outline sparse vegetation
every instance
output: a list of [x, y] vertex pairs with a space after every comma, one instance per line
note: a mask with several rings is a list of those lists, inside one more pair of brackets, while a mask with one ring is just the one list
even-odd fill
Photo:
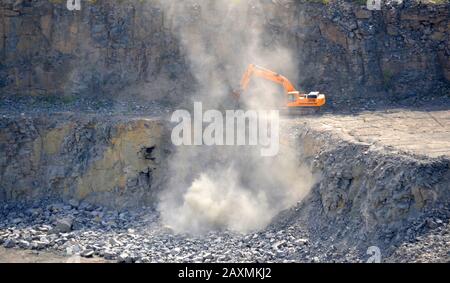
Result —
[[392, 81], [394, 74], [391, 70], [387, 69], [385, 70], [383, 70], [383, 82], [386, 89], [389, 89], [391, 87], [392, 83]]
[[450, 0], [429, 0], [429, 3], [432, 4], [443, 4], [450, 3]]
[[73, 103], [76, 99], [76, 97], [72, 95], [65, 95], [61, 96], [55, 95], [45, 95], [47, 96], [43, 96], [42, 99], [45, 103], [50, 104], [68, 104]]
[[317, 3], [323, 4], [325, 5], [329, 4], [331, 0], [306, 0], [306, 2]]
[[353, 2], [355, 2], [357, 4], [362, 5], [366, 5], [367, 4], [367, 0], [353, 0]]

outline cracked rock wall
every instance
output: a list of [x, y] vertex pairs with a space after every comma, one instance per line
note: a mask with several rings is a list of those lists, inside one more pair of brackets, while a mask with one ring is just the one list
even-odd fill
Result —
[[394, 250], [396, 245], [406, 241], [413, 240], [429, 226], [434, 224], [427, 218], [450, 219], [449, 201], [450, 197], [450, 161], [447, 157], [434, 158], [404, 153], [391, 153], [388, 149], [360, 142], [348, 141], [327, 132], [318, 131], [306, 127], [292, 129], [291, 133], [296, 133], [300, 156], [310, 164], [314, 172], [320, 172], [322, 176], [321, 180], [311, 191], [310, 195], [298, 206], [281, 214], [275, 223], [304, 221], [313, 236], [328, 243], [332, 249], [360, 248], [364, 254], [368, 246], [375, 245], [381, 248], [388, 254]]
[[431, 93], [441, 95], [448, 94], [450, 84], [450, 20], [449, 11], [450, 3], [437, 4], [419, 4], [415, 1], [408, 0], [399, 5], [392, 3], [383, 4], [381, 11], [370, 11], [355, 1], [316, 1], [302, 0], [298, 1], [284, 0], [277, 0], [278, 5], [268, 4], [267, 23], [268, 29], [267, 42], [288, 42], [291, 49], [296, 50], [299, 73], [298, 84], [307, 89], [319, 89], [327, 94], [333, 100], [343, 99], [347, 100], [351, 97], [382, 97], [399, 100]]
[[[184, 48], [179, 42], [171, 20], [157, 0], [141, 1], [134, 0], [118, 1], [83, 1], [82, 11], [67, 11], [64, 1], [41, 1], [5, 0], [0, 3], [0, 89], [2, 93], [23, 94], [61, 94], [114, 95], [120, 92], [133, 95], [144, 94], [153, 99], [180, 101], [180, 97], [188, 96], [194, 90], [196, 83], [190, 71]], [[448, 94], [450, 77], [449, 3], [438, 4], [419, 4], [415, 1], [384, 5], [381, 11], [369, 11], [355, 1], [333, 0], [329, 1], [289, 0], [249, 1], [252, 9], [261, 9], [260, 14], [264, 19], [267, 31], [262, 38], [268, 48], [287, 45], [295, 54], [291, 61], [298, 66], [299, 74], [292, 78], [295, 84], [306, 90], [317, 89], [326, 93], [331, 100], [347, 100], [351, 97], [386, 97], [399, 100], [429, 94]], [[201, 14], [209, 11], [198, 11], [194, 0], [183, 3], [189, 8], [181, 17], [208, 24]]]
[[[146, 4], [142, 1], [83, 1], [82, 11], [69, 11], [66, 7], [66, 1], [40, 1], [6, 0], [0, 2], [0, 88], [3, 93], [40, 95], [42, 94], [73, 95], [87, 94], [92, 96], [101, 95], [114, 95], [128, 87], [127, 91], [133, 94], [140, 93], [144, 89], [156, 99], [163, 90], [166, 96], [188, 87], [182, 80], [188, 76], [188, 68], [180, 51], [178, 42], [165, 25], [164, 14], [161, 9]], [[130, 88], [138, 83], [140, 87]]]
[[145, 205], [153, 206], [161, 177], [161, 169], [164, 165], [164, 131], [160, 121], [141, 119], [137, 120], [127, 119], [113, 121], [90, 117], [78, 117], [59, 115], [58, 119], [45, 117], [34, 118], [30, 117], [13, 117], [0, 119], [0, 151], [3, 153], [0, 160], [0, 199], [10, 201], [38, 199], [44, 197], [72, 198], [113, 207], [123, 207]]

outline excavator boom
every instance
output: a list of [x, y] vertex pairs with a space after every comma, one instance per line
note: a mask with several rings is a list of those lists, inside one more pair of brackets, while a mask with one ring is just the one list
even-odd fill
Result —
[[232, 92], [236, 99], [240, 99], [241, 95], [246, 91], [253, 76], [259, 77], [273, 82], [282, 85], [286, 95], [287, 99], [286, 105], [288, 108], [299, 107], [319, 107], [325, 104], [325, 96], [316, 92], [312, 92], [308, 94], [302, 94], [296, 90], [292, 83], [285, 77], [272, 71], [256, 65], [250, 64], [242, 77], [239, 90]]
[[247, 88], [252, 76], [260, 77], [274, 82], [279, 84], [282, 85], [286, 92], [291, 92], [296, 91], [295, 88], [289, 80], [283, 76], [267, 69], [251, 64], [250, 64], [245, 73], [241, 81], [241, 89], [245, 91]]

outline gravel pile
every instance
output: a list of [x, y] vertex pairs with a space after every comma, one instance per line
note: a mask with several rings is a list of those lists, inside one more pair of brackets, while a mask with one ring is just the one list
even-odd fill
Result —
[[[41, 202], [32, 206], [21, 204], [4, 204], [0, 206], [0, 243], [4, 248], [52, 252], [67, 257], [78, 256], [89, 258], [102, 258], [113, 261], [130, 263], [171, 262], [341, 262], [366, 262], [369, 256], [356, 249], [343, 249], [329, 241], [310, 236], [300, 223], [276, 227], [276, 223], [261, 231], [244, 235], [230, 231], [212, 231], [205, 235], [174, 234], [170, 228], [161, 224], [158, 212], [150, 208], [142, 208], [138, 210], [120, 212], [73, 200], [67, 203], [57, 202]], [[449, 262], [450, 248], [450, 226], [442, 220], [432, 222], [434, 229], [427, 233], [406, 241], [391, 256], [381, 259], [387, 262]]]
[[[450, 225], [448, 223], [437, 227], [432, 232], [422, 236], [417, 237], [413, 240], [405, 243], [400, 246], [390, 257], [385, 260], [388, 262], [401, 262], [405, 263], [420, 262], [431, 262], [450, 263]], [[433, 226], [443, 224], [442, 220], [437, 220], [439, 221], [430, 224]]]
[[6, 248], [14, 248], [50, 251], [69, 256], [78, 255], [85, 257], [101, 257], [119, 262], [269, 262], [320, 261], [310, 251], [310, 243], [306, 234], [293, 227], [278, 231], [270, 230], [244, 235], [228, 231], [216, 231], [202, 236], [176, 235], [171, 232], [170, 228], [164, 226], [160, 223], [157, 211], [148, 208], [132, 211], [119, 212], [74, 201], [68, 203], [40, 204], [27, 208], [20, 204], [13, 205], [3, 205], [0, 210], [1, 219], [0, 226], [0, 243]]

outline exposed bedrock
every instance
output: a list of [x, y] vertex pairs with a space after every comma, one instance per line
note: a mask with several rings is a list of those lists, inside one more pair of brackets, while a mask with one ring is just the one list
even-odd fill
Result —
[[[147, 5], [148, 1], [83, 1], [82, 11], [69, 11], [66, 7], [66, 1], [14, 1], [7, 0], [0, 3], [0, 59], [0, 86], [3, 93], [40, 95], [53, 94], [79, 95], [84, 94], [91, 96], [105, 95], [110, 96], [116, 95], [125, 88], [134, 94], [140, 90], [128, 88], [139, 83], [148, 90], [153, 82], [154, 88], [166, 91], [162, 95], [174, 94], [176, 89], [180, 90], [189, 87], [181, 80], [187, 77], [188, 69], [180, 52], [179, 44], [165, 24], [164, 13], [156, 6]], [[153, 99], [160, 99], [162, 91], [154, 91]], [[167, 84], [176, 81], [176, 84]]]
[[[158, 1], [84, 1], [81, 11], [68, 11], [64, 1], [25, 1], [5, 0], [0, 5], [0, 88], [2, 93], [23, 94], [115, 95], [122, 90], [129, 94], [143, 94], [152, 99], [164, 99], [176, 102], [193, 92], [197, 83], [189, 61], [197, 58], [188, 58], [189, 51], [181, 42], [177, 30], [182, 20], [183, 35], [188, 32], [194, 35], [207, 27], [213, 30], [221, 16], [211, 17], [212, 10], [205, 4], [199, 5], [193, 0], [174, 3], [180, 7], [169, 13]], [[274, 1], [249, 1], [248, 21], [256, 18], [265, 24], [265, 31], [261, 36], [261, 45], [270, 50], [279, 46], [287, 47], [294, 55], [290, 61], [297, 67], [286, 66], [286, 70], [276, 70], [292, 79], [295, 84], [306, 90], [317, 89], [326, 93], [331, 100], [348, 99], [355, 96], [375, 98], [382, 97], [400, 100], [430, 94], [447, 95], [450, 75], [449, 4], [418, 4], [414, 1], [404, 1], [402, 5], [390, 4], [383, 6], [382, 11], [370, 11], [355, 1], [306, 1], [278, 0]], [[229, 58], [228, 44], [214, 38], [207, 52], [216, 59]], [[237, 75], [243, 72], [232, 62], [220, 62], [221, 67], [231, 67]], [[295, 74], [288, 71], [292, 69], [297, 69]]]
[[364, 254], [369, 244], [382, 248], [385, 255], [391, 253], [399, 244], [410, 241], [445, 222], [450, 218], [450, 160], [444, 156], [437, 158], [394, 152], [384, 147], [348, 140], [331, 133], [313, 129], [307, 126], [295, 129], [300, 157], [312, 165], [313, 172], [321, 172], [322, 178], [307, 197], [296, 207], [282, 213], [274, 223], [301, 223], [307, 226], [311, 235], [334, 249], [343, 250], [356, 248]]
[[[403, 242], [411, 240], [449, 219], [450, 161], [447, 157], [433, 158], [403, 152], [393, 151], [385, 147], [347, 139], [332, 132], [319, 130], [308, 124], [290, 123], [286, 120], [282, 129], [282, 152], [291, 151], [298, 161], [299, 167], [307, 165], [313, 174], [322, 176], [299, 204], [275, 217], [271, 225], [279, 229], [285, 225], [290, 226], [300, 224], [301, 229], [307, 229], [310, 236], [327, 245], [343, 250], [356, 247], [365, 252], [368, 244], [381, 247], [386, 255]], [[138, 208], [143, 205], [156, 207], [160, 191], [168, 187], [168, 162], [170, 154], [174, 152], [168, 135], [169, 123], [160, 118], [105, 118], [64, 114], [54, 114], [40, 117], [3, 117], [0, 121], [0, 148], [3, 153], [0, 165], [0, 198], [5, 202], [28, 201], [50, 198], [74, 199], [118, 209], [125, 208]], [[299, 187], [301, 180], [296, 179], [290, 186]]]
[[[297, 57], [299, 73], [298, 83], [306, 88], [317, 88], [326, 91], [332, 99], [356, 97], [384, 98], [400, 100], [426, 93], [447, 94], [450, 80], [449, 4], [437, 5], [420, 5], [413, 1], [403, 1], [402, 5], [388, 4], [383, 6], [381, 11], [370, 11], [355, 1], [331, 1], [326, 5], [309, 3], [312, 1], [292, 1], [291, 6], [277, 7], [274, 14], [269, 17], [270, 26], [281, 32], [277, 36], [289, 41], [293, 50], [297, 50]], [[288, 16], [281, 16], [284, 11]]]
[[0, 147], [2, 154], [0, 161], [0, 199], [10, 201], [20, 201], [51, 197], [84, 200], [94, 203], [118, 208], [143, 205], [152, 205], [165, 161], [164, 157], [163, 128], [158, 120], [147, 119], [83, 117], [78, 117], [63, 114], [54, 116], [0, 118]]

